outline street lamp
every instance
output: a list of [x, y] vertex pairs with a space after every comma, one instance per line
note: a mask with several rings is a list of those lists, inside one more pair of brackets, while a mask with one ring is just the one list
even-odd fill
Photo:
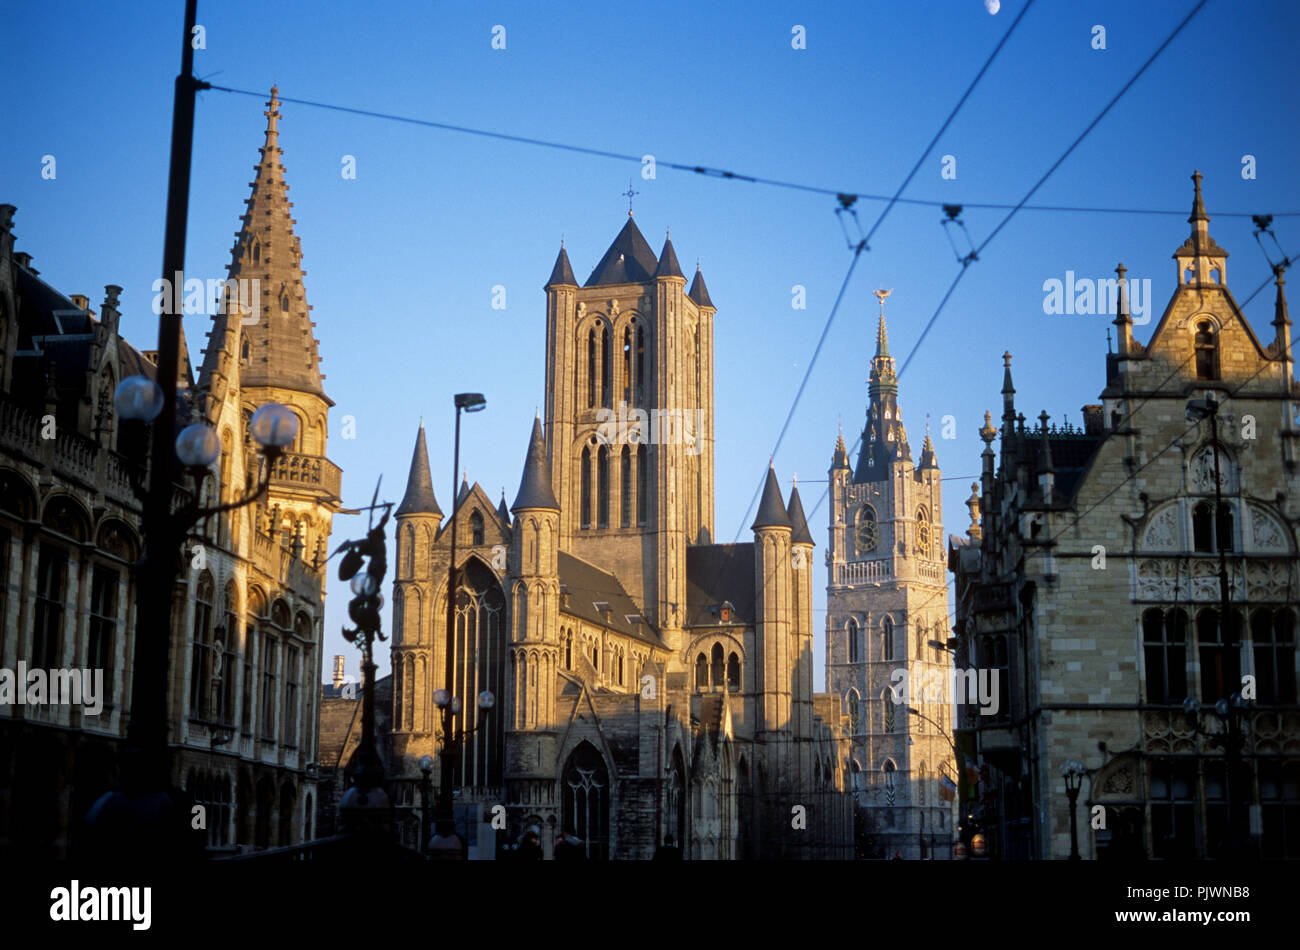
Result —
[[434, 763], [432, 756], [425, 754], [419, 760], [419, 766], [421, 773], [420, 788], [421, 796], [420, 846], [422, 850], [427, 848], [430, 834], [432, 794], [432, 774]]
[[[1221, 698], [1212, 706], [1202, 706], [1192, 697], [1187, 697], [1182, 704], [1183, 711], [1191, 722], [1195, 731], [1207, 735], [1223, 747], [1225, 755], [1225, 794], [1227, 813], [1227, 832], [1221, 844], [1221, 857], [1232, 858], [1254, 857], [1257, 850], [1253, 835], [1249, 833], [1243, 836], [1237, 834], [1241, 824], [1236, 819], [1238, 795], [1234, 795], [1234, 776], [1239, 771], [1240, 752], [1246, 741], [1238, 719], [1249, 711], [1250, 705], [1239, 692], [1234, 692], [1228, 699]], [[1204, 711], [1212, 711], [1222, 724], [1222, 731], [1216, 735], [1207, 733], [1202, 729], [1199, 714]]]
[[1070, 813], [1071, 837], [1071, 853], [1068, 860], [1081, 860], [1078, 845], [1077, 822], [1077, 800], [1083, 776], [1088, 772], [1084, 764], [1075, 760], [1067, 760], [1062, 767], [1062, 776], [1065, 781]]

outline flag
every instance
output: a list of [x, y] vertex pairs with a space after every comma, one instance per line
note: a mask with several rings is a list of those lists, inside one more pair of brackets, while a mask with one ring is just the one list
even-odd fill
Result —
[[955, 800], [957, 786], [946, 776], [941, 776], [939, 792], [941, 799], [951, 802]]

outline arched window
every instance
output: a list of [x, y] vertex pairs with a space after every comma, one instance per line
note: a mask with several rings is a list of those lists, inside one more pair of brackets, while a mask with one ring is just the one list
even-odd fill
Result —
[[919, 508], [916, 514], [917, 530], [915, 546], [915, 552], [922, 557], [930, 557], [930, 527], [928, 514], [924, 508]]
[[252, 258], [253, 262], [260, 262], [260, 244], [254, 240], [252, 247]]
[[609, 457], [608, 448], [603, 445], [598, 448], [597, 459], [597, 527], [601, 529], [608, 528], [609, 524], [610, 489]]
[[621, 451], [620, 462], [620, 519], [621, 527], [628, 528], [631, 524], [632, 489], [631, 456], [629, 447], [624, 445]]
[[1240, 640], [1241, 616], [1237, 610], [1230, 611], [1227, 625], [1220, 623], [1220, 612], [1215, 609], [1203, 609], [1197, 615], [1197, 635], [1198, 639], [1202, 698], [1204, 702], [1213, 703], [1220, 699], [1225, 699], [1241, 688], [1240, 661]]
[[1196, 375], [1198, 379], [1211, 380], [1220, 379], [1218, 338], [1211, 321], [1203, 320], [1198, 323], [1194, 344], [1195, 353]]
[[472, 542], [473, 546], [480, 546], [484, 544], [484, 520], [482, 515], [478, 509], [474, 509], [471, 514], [470, 519]]
[[638, 445], [636, 459], [636, 490], [637, 494], [636, 507], [636, 521], [639, 526], [647, 524], [647, 497], [648, 493], [647, 486], [648, 477], [647, 452], [645, 445]]
[[704, 653], [702, 652], [698, 654], [695, 666], [695, 685], [697, 689], [702, 689], [707, 687], [708, 683], [708, 661]]
[[589, 448], [584, 447], [580, 459], [580, 507], [581, 527], [588, 530], [592, 524], [591, 495], [591, 461]]
[[565, 646], [564, 661], [566, 670], [572, 670], [572, 657], [573, 635], [571, 630], [566, 632], [564, 640]]
[[599, 369], [597, 360], [598, 360], [596, 329], [592, 328], [588, 333], [587, 350], [587, 408], [594, 408], [596, 403], [597, 383]]
[[280, 308], [282, 312], [287, 313], [289, 309], [290, 300], [288, 295], [286, 294], [280, 298]]
[[589, 742], [583, 741], [569, 758], [562, 773], [562, 831], [581, 840], [588, 860], [604, 860], [607, 856], [610, 800], [608, 771], [600, 754]]
[[715, 643], [711, 651], [711, 686], [722, 686], [724, 681], [724, 652], [721, 644]]
[[882, 732], [891, 733], [895, 730], [895, 705], [893, 701], [893, 697], [889, 689], [884, 689], [881, 694], [881, 702], [883, 710]]
[[602, 405], [606, 408], [612, 408], [613, 384], [612, 331], [608, 326], [602, 324], [600, 331], [601, 353], [601, 372]]
[[642, 326], [636, 325], [636, 343], [633, 400], [632, 405], [641, 405], [645, 399], [645, 332]]
[[895, 804], [896, 788], [896, 766], [891, 760], [887, 760], [882, 768], [886, 794], [886, 804], [891, 807]]
[[851, 737], [861, 734], [861, 711], [860, 698], [856, 690], [850, 690], [848, 697], [849, 728]]
[[856, 663], [860, 662], [860, 656], [859, 637], [860, 633], [858, 624], [855, 619], [850, 618], [847, 625], [847, 654], [849, 663]]
[[875, 551], [877, 544], [877, 525], [875, 511], [868, 505], [864, 505], [858, 510], [855, 533], [855, 546], [856, 554], [860, 557]]
[[1213, 506], [1210, 501], [1202, 501], [1193, 508], [1193, 532], [1194, 550], [1198, 552], [1216, 552], [1221, 549], [1227, 552], [1233, 551], [1234, 519], [1230, 505], [1226, 502], [1222, 503], [1217, 525], [1212, 517]]
[[1186, 650], [1187, 616], [1181, 608], [1165, 611], [1151, 607], [1143, 613], [1144, 650], [1147, 702], [1155, 704], [1180, 704], [1188, 695], [1186, 676]]
[[212, 665], [212, 652], [211, 645], [213, 612], [215, 595], [213, 576], [207, 571], [203, 571], [198, 576], [195, 588], [195, 603], [192, 645], [190, 688], [190, 716], [197, 719], [208, 719], [212, 710], [210, 680]]
[[624, 403], [632, 404], [633, 379], [632, 374], [632, 330], [630, 325], [624, 329], [622, 348], [622, 354], [623, 392], [622, 399]]
[[730, 690], [739, 690], [741, 686], [741, 677], [740, 664], [738, 656], [735, 652], [731, 652], [728, 657], [727, 668], [727, 685]]
[[882, 619], [880, 660], [885, 661], [889, 661], [894, 659], [894, 623], [891, 617], [887, 616]]

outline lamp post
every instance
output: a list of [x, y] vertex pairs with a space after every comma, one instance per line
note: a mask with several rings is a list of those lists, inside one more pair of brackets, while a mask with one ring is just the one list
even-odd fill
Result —
[[1225, 793], [1227, 816], [1227, 827], [1224, 839], [1220, 845], [1220, 858], [1250, 858], [1258, 855], [1253, 834], [1238, 835], [1240, 824], [1236, 815], [1239, 795], [1234, 795], [1234, 775], [1239, 769], [1240, 753], [1246, 739], [1237, 718], [1249, 712], [1249, 704], [1239, 692], [1234, 692], [1228, 699], [1221, 698], [1212, 706], [1203, 707], [1192, 697], [1186, 698], [1182, 704], [1183, 712], [1191, 721], [1197, 733], [1203, 733], [1199, 714], [1204, 711], [1212, 711], [1222, 724], [1222, 732], [1212, 738], [1223, 746], [1225, 757]]
[[460, 421], [461, 411], [478, 412], [486, 408], [486, 400], [481, 393], [461, 393], [454, 396], [455, 415], [451, 517], [451, 537], [448, 584], [445, 644], [444, 650], [445, 688], [435, 692], [435, 702], [442, 711], [442, 748], [440, 752], [440, 786], [438, 808], [437, 834], [430, 844], [431, 849], [447, 852], [460, 850], [460, 844], [455, 840], [454, 817], [452, 805], [452, 773], [454, 766], [453, 748], [459, 745], [454, 736], [454, 717], [459, 714], [461, 707], [460, 699], [454, 695], [455, 607], [457, 584], [457, 490], [456, 477], [460, 470], [459, 457]]
[[1083, 776], [1088, 772], [1084, 764], [1075, 760], [1067, 760], [1062, 769], [1061, 774], [1065, 781], [1067, 795], [1069, 804], [1071, 835], [1071, 852], [1068, 860], [1081, 860], [1078, 848], [1077, 817], [1077, 801]]
[[1219, 557], [1219, 578], [1221, 605], [1220, 623], [1226, 645], [1228, 635], [1236, 640], [1236, 632], [1230, 624], [1229, 613], [1230, 602], [1224, 530], [1227, 523], [1222, 498], [1218, 440], [1217, 435], [1217, 414], [1221, 406], [1211, 394], [1201, 399], [1189, 400], [1186, 407], [1186, 417], [1189, 422], [1196, 422], [1208, 417], [1211, 427], [1211, 440], [1214, 460], [1215, 502], [1214, 530], [1215, 542]]

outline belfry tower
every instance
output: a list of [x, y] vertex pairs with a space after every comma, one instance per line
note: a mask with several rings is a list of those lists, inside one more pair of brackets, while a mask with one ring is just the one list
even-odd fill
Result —
[[952, 713], [939, 696], [919, 695], [913, 684], [941, 684], [950, 666], [950, 654], [931, 645], [948, 641], [947, 587], [942, 539], [940, 472], [928, 431], [918, 462], [914, 463], [899, 407], [895, 363], [889, 351], [883, 305], [890, 291], [875, 291], [880, 307], [875, 352], [870, 364], [867, 414], [855, 467], [851, 467], [842, 434], [837, 440], [829, 473], [830, 491], [827, 620], [827, 688], [840, 696], [851, 728], [851, 777], [870, 855], [889, 858], [947, 857], [946, 846], [936, 855], [937, 845], [951, 839], [948, 803], [941, 798], [941, 774], [956, 779], [946, 732], [952, 729]]

